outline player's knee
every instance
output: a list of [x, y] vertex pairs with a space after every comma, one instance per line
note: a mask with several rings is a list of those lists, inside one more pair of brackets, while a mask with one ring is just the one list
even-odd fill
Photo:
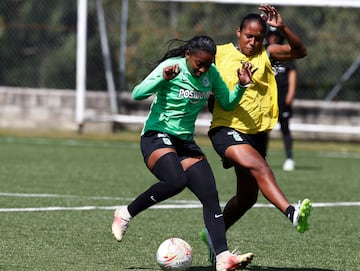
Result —
[[186, 171], [187, 181], [187, 185], [192, 192], [196, 195], [203, 205], [212, 204], [214, 200], [218, 199], [218, 193], [215, 182], [215, 179], [208, 161], [205, 159], [194, 164]]
[[159, 159], [152, 170], [152, 173], [161, 181], [166, 182], [168, 189], [175, 193], [182, 191], [186, 187], [187, 181], [186, 175], [180, 163], [176, 154], [174, 153], [168, 153]]
[[185, 189], [186, 185], [186, 178], [184, 177], [180, 177], [182, 178], [177, 178], [175, 182], [174, 181], [169, 183], [169, 187], [170, 186], [172, 191], [177, 194], [178, 193], [179, 193], [183, 190]]
[[259, 178], [262, 179], [262, 177], [267, 176], [272, 173], [271, 169], [265, 160], [259, 160], [258, 163], [253, 163], [249, 168], [249, 172], [258, 182]]

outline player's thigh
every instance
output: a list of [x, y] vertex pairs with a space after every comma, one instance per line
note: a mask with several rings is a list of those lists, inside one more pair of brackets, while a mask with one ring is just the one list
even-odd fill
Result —
[[228, 147], [225, 152], [225, 157], [230, 160], [234, 163], [248, 169], [250, 168], [266, 166], [266, 162], [264, 158], [260, 155], [258, 151], [254, 149], [251, 145], [247, 144], [239, 144], [237, 145], [233, 145]]

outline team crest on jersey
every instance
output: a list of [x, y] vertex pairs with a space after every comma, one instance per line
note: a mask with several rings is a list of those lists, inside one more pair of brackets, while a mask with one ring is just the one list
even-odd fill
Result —
[[275, 75], [278, 75], [280, 73], [284, 73], [286, 72], [286, 68], [281, 64], [274, 64], [273, 69]]
[[209, 78], [206, 76], [203, 78], [203, 86], [208, 87], [210, 84]]

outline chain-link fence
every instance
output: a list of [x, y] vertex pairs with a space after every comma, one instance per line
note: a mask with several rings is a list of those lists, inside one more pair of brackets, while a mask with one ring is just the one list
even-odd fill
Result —
[[[121, 31], [122, 15], [122, 1], [102, 0], [113, 71], [116, 88], [120, 91], [121, 77], [125, 77], [124, 91], [128, 91], [149, 72], [149, 66], [167, 50], [167, 41], [173, 38], [188, 39], [195, 35], [204, 34], [212, 36], [217, 43], [236, 42], [235, 31], [242, 17], [250, 12], [259, 12], [256, 5], [202, 3], [158, 2], [135, 0], [128, 1], [128, 20], [125, 33]], [[74, 89], [76, 84], [76, 47], [77, 1], [48, 0], [1, 0], [0, 5], [0, 85], [43, 88]], [[357, 60], [360, 55], [360, 33], [357, 28], [360, 23], [359, 9], [351, 8], [278, 6], [278, 8], [287, 24], [298, 34], [307, 46], [308, 54], [306, 58], [296, 61], [299, 73], [297, 99], [325, 99], [338, 83], [342, 82], [335, 100], [359, 101], [360, 95], [360, 70], [357, 66]], [[103, 90], [107, 88], [99, 29], [97, 0], [88, 0], [87, 43], [87, 78], [86, 87], [90, 90]], [[121, 59], [120, 46], [121, 37], [127, 33], [125, 59]], [[119, 67], [122, 60], [125, 65], [125, 74], [121, 74]]]

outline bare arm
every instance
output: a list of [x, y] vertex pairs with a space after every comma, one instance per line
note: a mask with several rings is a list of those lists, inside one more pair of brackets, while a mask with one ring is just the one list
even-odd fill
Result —
[[273, 44], [269, 45], [268, 49], [271, 57], [278, 60], [287, 60], [291, 59], [302, 58], [307, 55], [307, 50], [306, 48], [300, 39], [284, 22], [279, 12], [273, 7], [269, 5], [262, 5], [258, 8], [265, 13], [263, 17], [268, 25], [275, 27], [280, 31], [287, 40], [288, 44], [280, 45]]
[[285, 102], [287, 106], [292, 104], [295, 97], [297, 80], [297, 73], [296, 69], [290, 69], [288, 73], [288, 90]]

